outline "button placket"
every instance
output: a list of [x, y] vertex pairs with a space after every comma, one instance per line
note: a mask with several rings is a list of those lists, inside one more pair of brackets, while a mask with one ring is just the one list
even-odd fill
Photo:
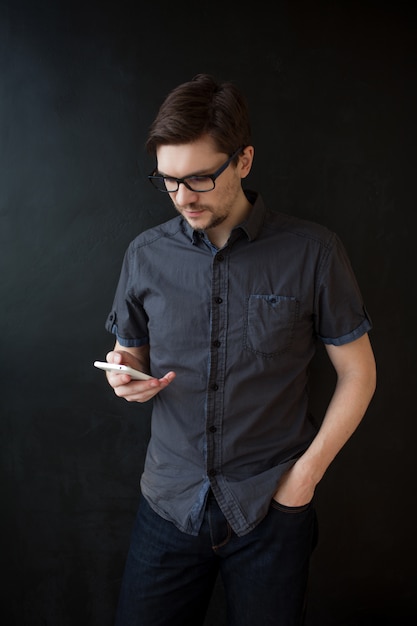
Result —
[[209, 379], [207, 399], [207, 448], [207, 472], [211, 479], [221, 472], [221, 441], [223, 410], [223, 387], [225, 375], [225, 340], [227, 313], [226, 309], [227, 297], [227, 271], [228, 265], [226, 252], [222, 251], [213, 258], [212, 277], [211, 324], [210, 356]]

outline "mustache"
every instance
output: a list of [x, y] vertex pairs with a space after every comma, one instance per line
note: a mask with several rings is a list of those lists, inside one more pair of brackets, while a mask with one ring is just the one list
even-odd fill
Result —
[[183, 206], [179, 207], [174, 201], [174, 204], [178, 211], [191, 210], [206, 210], [210, 211], [211, 207], [208, 205], [200, 203], [193, 203]]

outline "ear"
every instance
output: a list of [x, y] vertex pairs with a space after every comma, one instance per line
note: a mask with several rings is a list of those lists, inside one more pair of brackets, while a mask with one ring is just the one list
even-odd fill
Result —
[[251, 169], [253, 161], [254, 155], [254, 146], [246, 146], [243, 151], [239, 158], [239, 162], [238, 166], [240, 173], [241, 178], [247, 177]]

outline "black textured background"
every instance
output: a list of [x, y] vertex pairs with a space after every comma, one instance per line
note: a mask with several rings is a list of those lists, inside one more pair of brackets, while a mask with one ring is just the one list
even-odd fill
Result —
[[[92, 361], [103, 358], [114, 342], [104, 329], [126, 245], [140, 231], [173, 215], [166, 198], [156, 194], [144, 177], [152, 167], [142, 145], [158, 105], [172, 87], [202, 71], [236, 81], [247, 94], [252, 116], [256, 160], [246, 186], [260, 190], [268, 206], [326, 224], [342, 236], [375, 326], [371, 336], [378, 364], [378, 390], [365, 419], [316, 490], [321, 539], [313, 560], [307, 626], [407, 626], [416, 622], [415, 459], [416, 423], [416, 251], [414, 217], [416, 210], [416, 24], [413, 2], [300, 1], [253, 4], [249, 9], [240, 3], [165, 3], [31, 0], [0, 0], [0, 297], [1, 523], [2, 623], [6, 626], [111, 626], [138, 495], [138, 487], [149, 431], [149, 406], [130, 405], [115, 398]], [[321, 353], [317, 356], [312, 379], [323, 376], [312, 401], [319, 415], [326, 403], [334, 377]], [[222, 588], [218, 584], [206, 625], [224, 625]]]

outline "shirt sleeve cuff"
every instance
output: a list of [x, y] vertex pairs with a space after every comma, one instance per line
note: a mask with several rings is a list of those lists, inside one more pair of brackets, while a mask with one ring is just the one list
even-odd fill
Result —
[[330, 338], [326, 337], [319, 336], [320, 340], [325, 344], [329, 344], [338, 346], [347, 344], [359, 338], [369, 331], [372, 327], [371, 319], [365, 318], [361, 324], [357, 328], [350, 332], [344, 335], [335, 338], [331, 337]]

